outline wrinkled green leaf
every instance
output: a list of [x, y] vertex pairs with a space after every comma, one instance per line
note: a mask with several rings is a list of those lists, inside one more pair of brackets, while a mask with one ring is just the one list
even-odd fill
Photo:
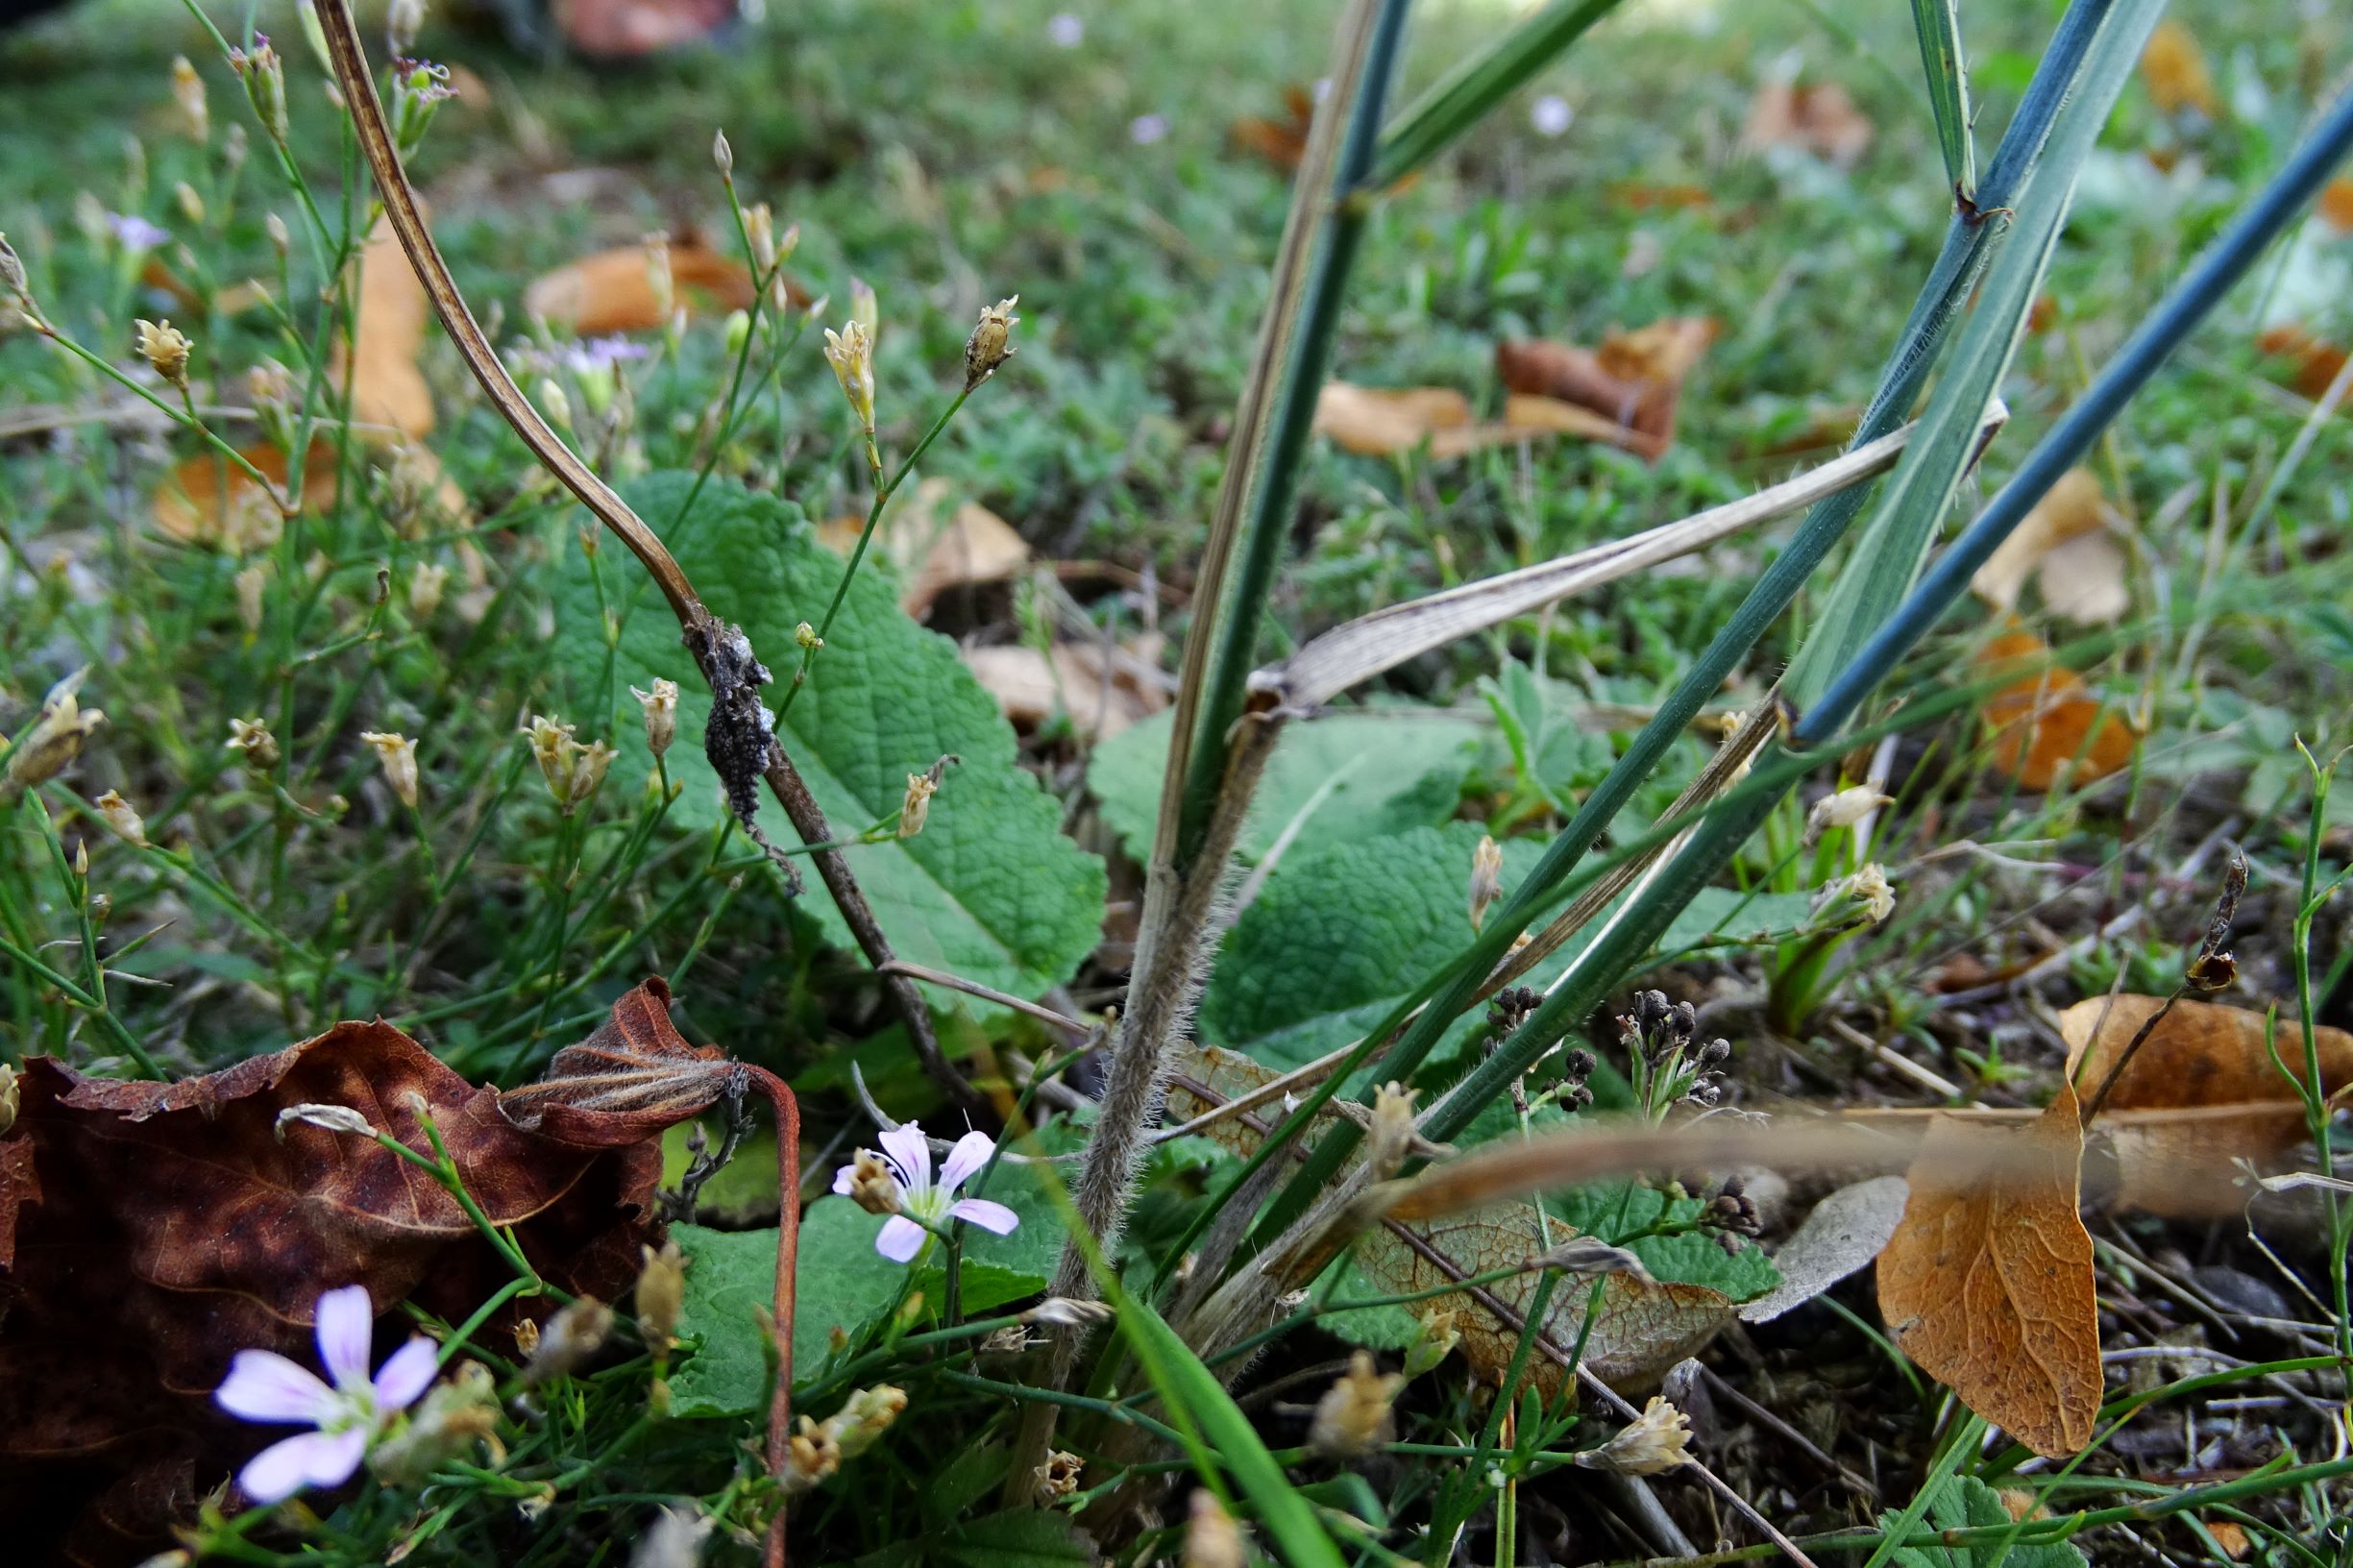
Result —
[[[1481, 737], [1481, 726], [1450, 717], [1386, 710], [1373, 713], [1340, 713], [1287, 725], [1265, 769], [1238, 852], [1249, 864], [1261, 860], [1294, 821], [1300, 822], [1284, 863], [1335, 844], [1444, 822], [1455, 813]], [[1091, 759], [1088, 785], [1130, 857], [1148, 858], [1161, 795], [1172, 715], [1163, 712], [1101, 743]]]
[[[1201, 1003], [1199, 1023], [1204, 1041], [1246, 1052], [1272, 1066], [1297, 1066], [1361, 1037], [1405, 997], [1409, 982], [1448, 962], [1472, 936], [1467, 914], [1468, 878], [1481, 829], [1474, 823], [1456, 823], [1329, 846], [1296, 861], [1270, 882], [1237, 922]], [[1660, 950], [1672, 953], [1703, 940], [1721, 925], [1721, 935], [1737, 939], [1792, 929], [1803, 919], [1811, 903], [1803, 894], [1746, 894], [1712, 888], [1694, 900], [1661, 940]], [[1543, 849], [1540, 840], [1507, 840], [1503, 882], [1507, 891], [1531, 872]], [[1559, 972], [1581, 944], [1574, 939], [1524, 982], [1540, 987]], [[1441, 1063], [1481, 1026], [1475, 1014], [1452, 1026]]]
[[[1981, 1545], [1897, 1549], [1890, 1559], [1901, 1568], [2084, 1568], [2087, 1559], [2075, 1546], [2066, 1543], [2046, 1545], [1987, 1543]], [[1948, 1474], [1929, 1502], [1924, 1523], [1941, 1531], [1975, 1527], [2007, 1527], [2014, 1521], [1994, 1489], [1973, 1477]], [[1882, 1528], [1893, 1528], [1895, 1515], [1882, 1515]]]
[[[840, 839], [851, 837], [899, 810], [909, 773], [928, 770], [942, 754], [958, 754], [919, 838], [852, 847], [846, 852], [877, 918], [901, 957], [1026, 995], [1064, 982], [1098, 939], [1105, 886], [1103, 865], [1059, 833], [1060, 808], [1017, 764], [1015, 735], [945, 640], [906, 619], [881, 576], [863, 574], [852, 584], [807, 686], [782, 721], [781, 736]], [[706, 828], [722, 814], [716, 779], [700, 751], [709, 700], [663, 599], [632, 562], [610, 549], [601, 553], [601, 600], [589, 559], [571, 549], [558, 576], [551, 668], [569, 686], [562, 715], [619, 747], [605, 795], [633, 800], [651, 766], [631, 689], [663, 675], [680, 686], [677, 742], [667, 755], [672, 776], [685, 786], [672, 821]], [[743, 625], [776, 678], [766, 695], [777, 708], [798, 660], [795, 625], [821, 617], [843, 570], [794, 504], [715, 479], [668, 543], [715, 613]], [[692, 476], [660, 473], [624, 487], [642, 516], [666, 520], [684, 499]], [[803, 904], [836, 944], [847, 944], [848, 929], [813, 873]], [[767, 801], [761, 821], [781, 844], [794, 838], [779, 809]], [[604, 626], [608, 608], [621, 627], [609, 660]]]

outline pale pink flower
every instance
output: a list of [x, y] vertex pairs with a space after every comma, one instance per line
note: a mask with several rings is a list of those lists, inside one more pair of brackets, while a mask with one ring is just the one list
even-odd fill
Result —
[[[930, 1145], [918, 1123], [908, 1122], [880, 1134], [883, 1158], [898, 1187], [899, 1212], [891, 1215], [876, 1237], [876, 1252], [896, 1262], [910, 1262], [921, 1250], [929, 1233], [927, 1226], [942, 1226], [951, 1219], [962, 1219], [1000, 1236], [1014, 1232], [1019, 1217], [1008, 1206], [986, 1199], [955, 1197], [956, 1191], [988, 1164], [993, 1152], [993, 1141], [980, 1131], [967, 1133], [947, 1153], [935, 1183]], [[836, 1194], [849, 1195], [857, 1172], [855, 1164], [840, 1166], [832, 1188]]]
[[355, 1285], [327, 1292], [317, 1302], [315, 1320], [319, 1356], [332, 1384], [295, 1361], [269, 1350], [240, 1350], [214, 1399], [233, 1414], [256, 1422], [297, 1423], [315, 1428], [271, 1445], [249, 1461], [239, 1475], [239, 1485], [257, 1504], [271, 1505], [307, 1487], [331, 1487], [349, 1480], [390, 1419], [424, 1394], [437, 1371], [436, 1348], [429, 1338], [411, 1337], [371, 1378], [368, 1368], [374, 1313], [367, 1288]]

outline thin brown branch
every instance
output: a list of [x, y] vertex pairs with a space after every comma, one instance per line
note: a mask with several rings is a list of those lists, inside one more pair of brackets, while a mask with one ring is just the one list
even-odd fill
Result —
[[[518, 388], [467, 306], [425, 223], [413, 186], [402, 167], [347, 0], [327, 0], [316, 8], [336, 77], [393, 228], [445, 329], [491, 403], [534, 454], [640, 561], [668, 600], [701, 673], [714, 689], [713, 726], [729, 707], [759, 707], [751, 686], [733, 676], [720, 678], [715, 661], [722, 652], [735, 654], [738, 668], [758, 668], [741, 633], [712, 617], [669, 550], [631, 507], [569, 449]], [[748, 770], [764, 775], [805, 845], [823, 845], [832, 838], [823, 815], [781, 746], [762, 728]], [[887, 988], [927, 1072], [963, 1109], [985, 1115], [989, 1103], [944, 1061], [920, 993], [902, 976], [886, 976]], [[813, 859], [867, 960], [879, 969], [895, 957], [840, 849], [812, 848]], [[736, 795], [737, 779], [721, 768], [740, 818], [757, 842], [747, 800]]]

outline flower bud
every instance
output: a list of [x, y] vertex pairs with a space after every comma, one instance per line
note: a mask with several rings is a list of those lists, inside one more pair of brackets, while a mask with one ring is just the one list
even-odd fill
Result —
[[821, 649], [825, 645], [810, 623], [804, 621], [797, 624], [795, 634], [797, 645], [805, 650], [813, 651]]
[[1826, 885], [1817, 896], [1814, 908], [1818, 916], [1826, 911], [1834, 911], [1849, 898], [1861, 903], [1871, 924], [1882, 923], [1894, 911], [1897, 896], [1881, 864], [1873, 861], [1850, 876], [1837, 879]]
[[715, 131], [712, 147], [713, 161], [723, 179], [731, 179], [734, 163], [734, 157], [731, 146], [723, 129]]
[[306, 1102], [289, 1106], [280, 1112], [274, 1123], [274, 1135], [281, 1143], [284, 1140], [290, 1124], [311, 1125], [335, 1133], [374, 1138], [376, 1130], [363, 1115], [352, 1107], [339, 1104]]
[[424, 24], [426, 8], [423, 0], [393, 0], [388, 9], [386, 24], [388, 52], [395, 58], [408, 57], [413, 51], [415, 41]]
[[847, 1194], [860, 1208], [872, 1214], [889, 1215], [898, 1213], [901, 1208], [900, 1184], [881, 1157], [873, 1151], [862, 1148], [854, 1152], [850, 1185]]
[[435, 563], [426, 563], [414, 569], [409, 581], [408, 602], [411, 613], [419, 620], [429, 620], [440, 606], [451, 572], [447, 566]]
[[168, 320], [156, 323], [141, 319], [136, 322], [136, 350], [159, 378], [175, 388], [185, 391], [187, 386], [187, 365], [192, 345], [186, 336], [172, 327]]
[[754, 203], [745, 210], [746, 231], [756, 270], [763, 276], [777, 265], [779, 257], [773, 224], [773, 213], [768, 203]]
[[1868, 785], [1851, 787], [1825, 796], [1814, 804], [1806, 817], [1805, 841], [1811, 843], [1827, 828], [1850, 827], [1881, 807], [1892, 803], [1894, 798]]
[[139, 813], [117, 791], [110, 789], [98, 797], [94, 803], [102, 818], [118, 836], [140, 849], [152, 847]]
[[[233, 46], [229, 53], [230, 63], [243, 84], [260, 125], [275, 142], [284, 143], [288, 126], [287, 104], [283, 64], [265, 35], [257, 35], [256, 48], [250, 52]], [[305, 7], [305, 19], [316, 26]]]
[[878, 300], [872, 287], [861, 279], [852, 277], [848, 284], [849, 305], [851, 319], [864, 329], [869, 341], [878, 341], [879, 330]]
[[1410, 1148], [1415, 1135], [1414, 1103], [1418, 1090], [1391, 1082], [1378, 1090], [1365, 1142], [1367, 1165], [1381, 1181], [1395, 1173]]
[[840, 1410], [823, 1424], [832, 1436], [844, 1460], [855, 1458], [871, 1447], [907, 1408], [908, 1396], [897, 1386], [886, 1384], [853, 1391]]
[[600, 790], [611, 763], [617, 752], [603, 741], [598, 740], [583, 746], [576, 746], [572, 750], [567, 814], [591, 800]]
[[838, 1442], [829, 1431], [803, 1415], [799, 1419], [799, 1431], [788, 1440], [785, 1463], [778, 1481], [789, 1497], [813, 1489], [839, 1470], [842, 1458]]
[[1370, 1354], [1360, 1349], [1353, 1357], [1349, 1370], [1332, 1384], [1317, 1404], [1311, 1428], [1309, 1446], [1320, 1455], [1339, 1458], [1358, 1458], [1388, 1440], [1393, 1428], [1392, 1404], [1405, 1378], [1394, 1374], [1380, 1374]]
[[572, 772], [569, 752], [577, 745], [573, 739], [573, 726], [540, 715], [532, 715], [523, 732], [528, 737], [534, 758], [551, 794], [559, 807], [569, 809]]
[[282, 260], [286, 257], [290, 249], [290, 231], [281, 215], [273, 211], [265, 216], [265, 230], [270, 242]]
[[226, 748], [242, 752], [248, 765], [266, 771], [275, 767], [280, 759], [280, 748], [265, 722], [257, 718], [249, 720], [233, 718], [230, 721], [232, 736], [225, 744]]
[[1209, 1490], [1196, 1488], [1191, 1494], [1183, 1548], [1182, 1568], [1247, 1568], [1248, 1555], [1241, 1529]]
[[1689, 1418], [1661, 1397], [1653, 1396], [1635, 1421], [1600, 1447], [1578, 1455], [1578, 1465], [1634, 1476], [1659, 1475], [1688, 1461]]
[[649, 1347], [663, 1353], [673, 1344], [682, 1315], [685, 1259], [676, 1241], [667, 1239], [658, 1251], [650, 1245], [642, 1247], [643, 1265], [635, 1289], [635, 1310], [640, 1330]]
[[504, 1450], [496, 1435], [500, 1413], [495, 1376], [482, 1363], [469, 1360], [460, 1363], [446, 1380], [429, 1390], [402, 1429], [376, 1445], [369, 1455], [370, 1467], [379, 1478], [394, 1486], [421, 1487], [440, 1465], [468, 1454], [478, 1442], [488, 1444], [494, 1464], [504, 1459]]
[[397, 733], [368, 731], [360, 734], [360, 740], [377, 752], [388, 786], [404, 805], [413, 808], [417, 806], [419, 779], [414, 742]]
[[1488, 909], [1501, 893], [1500, 875], [1503, 864], [1502, 848], [1492, 837], [1483, 835], [1475, 851], [1468, 890], [1468, 918], [1475, 932], [1482, 929]]
[[674, 681], [656, 676], [650, 692], [631, 687], [632, 694], [641, 704], [649, 749], [657, 760], [664, 756], [674, 740], [679, 689]]
[[257, 562], [237, 572], [233, 583], [238, 618], [249, 636], [257, 635], [262, 624], [264, 609], [264, 596], [267, 580], [267, 566], [265, 562]]
[[1064, 1297], [1049, 1297], [1018, 1315], [1020, 1324], [1064, 1327], [1089, 1327], [1108, 1321], [1115, 1315], [1115, 1310], [1108, 1302]]
[[872, 364], [872, 337], [870, 330], [853, 317], [838, 333], [830, 328], [824, 331], [824, 354], [864, 432], [870, 436], [874, 429], [875, 381]]
[[538, 1335], [521, 1378], [526, 1385], [533, 1386], [572, 1373], [601, 1349], [613, 1327], [613, 1310], [592, 1297], [582, 1296], [561, 1309]]
[[550, 425], [560, 430], [569, 431], [574, 424], [570, 402], [561, 385], [551, 377], [541, 377], [535, 390], [535, 401]]
[[5, 290], [11, 297], [27, 298], [28, 279], [21, 258], [8, 242], [4, 232], [0, 233], [0, 290]]
[[1419, 1318], [1415, 1336], [1406, 1349], [1403, 1372], [1408, 1380], [1418, 1377], [1439, 1365], [1460, 1340], [1456, 1312], [1432, 1310], [1425, 1312]]
[[1017, 294], [983, 309], [966, 349], [966, 392], [971, 392], [1017, 352], [1010, 344], [1010, 331], [1020, 320], [1013, 311], [1017, 302]]
[[723, 331], [723, 349], [728, 355], [740, 357], [749, 340], [751, 330], [751, 320], [748, 311], [740, 308], [732, 311], [724, 319]]
[[1035, 1494], [1036, 1503], [1041, 1507], [1050, 1507], [1075, 1492], [1084, 1470], [1084, 1461], [1077, 1455], [1064, 1451], [1053, 1451], [1038, 1473]]
[[209, 126], [208, 104], [206, 86], [187, 57], [180, 56], [173, 60], [171, 91], [180, 114], [184, 130], [190, 140], [200, 144], [208, 141]]
[[939, 787], [938, 777], [921, 773], [909, 773], [895, 836], [901, 840], [913, 839], [921, 833], [927, 820], [929, 802]]
[[425, 61], [395, 60], [392, 75], [393, 95], [392, 117], [396, 144], [404, 157], [413, 152], [421, 143], [440, 104], [455, 96], [447, 66]]
[[204, 223], [206, 212], [204, 202], [194, 187], [185, 182], [180, 182], [175, 185], [174, 200], [183, 215], [191, 225], [200, 226]]
[[58, 682], [47, 694], [37, 719], [17, 735], [5, 752], [5, 766], [0, 768], [0, 804], [9, 803], [58, 775], [78, 755], [86, 738], [105, 721], [102, 710], [81, 708], [75, 696], [87, 672], [87, 666]]

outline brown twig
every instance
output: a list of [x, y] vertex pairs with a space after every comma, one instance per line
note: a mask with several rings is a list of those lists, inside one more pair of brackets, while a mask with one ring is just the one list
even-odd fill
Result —
[[[575, 454], [517, 387], [466, 305], [424, 221], [414, 189], [402, 167], [347, 0], [329, 0], [316, 8], [338, 82], [393, 228], [440, 320], [489, 401], [533, 453], [641, 562], [668, 601], [714, 696], [712, 750], [720, 750], [720, 714], [746, 702], [757, 714], [756, 682], [722, 674], [716, 662], [722, 653], [740, 649], [743, 665], [758, 670], [741, 632], [713, 617], [659, 537], [620, 496]], [[740, 772], [720, 767], [740, 819], [755, 842], [765, 842], [749, 818], [748, 773], [765, 777], [804, 844], [821, 846], [832, 838], [824, 816], [787, 755], [763, 724]], [[886, 985], [927, 1073], [967, 1112], [986, 1114], [989, 1102], [944, 1061], [920, 993], [903, 977], [888, 976]], [[866, 958], [878, 969], [895, 957], [840, 848], [812, 848], [813, 859]]]
[[[799, 1121], [796, 1095], [780, 1077], [766, 1069], [751, 1066], [748, 1069], [772, 1102], [777, 1124], [779, 1193], [777, 1260], [774, 1276], [776, 1369], [768, 1423], [766, 1458], [771, 1476], [782, 1475], [790, 1434], [794, 1328], [797, 1314], [796, 1276], [797, 1253], [799, 1165]], [[764, 1553], [764, 1568], [784, 1568], [787, 1509], [780, 1500], [769, 1527]]]

